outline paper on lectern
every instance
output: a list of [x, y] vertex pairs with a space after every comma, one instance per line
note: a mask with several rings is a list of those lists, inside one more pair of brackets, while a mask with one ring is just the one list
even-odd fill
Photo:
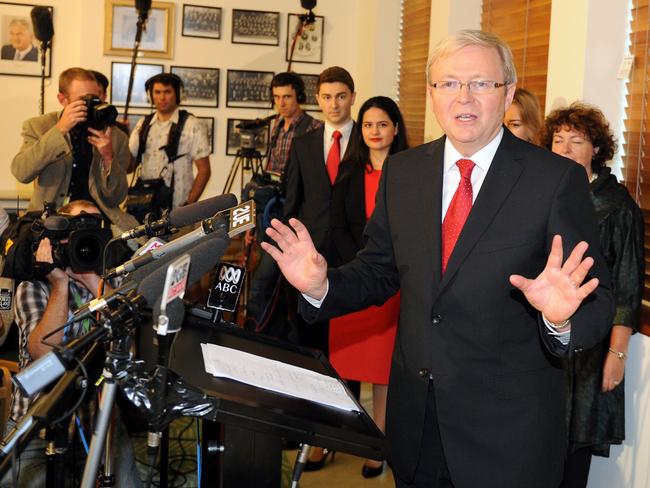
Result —
[[329, 406], [350, 411], [358, 411], [358, 407], [339, 380], [310, 370], [219, 345], [202, 343], [201, 345], [206, 372], [218, 377], [228, 378], [261, 388], [323, 404]]

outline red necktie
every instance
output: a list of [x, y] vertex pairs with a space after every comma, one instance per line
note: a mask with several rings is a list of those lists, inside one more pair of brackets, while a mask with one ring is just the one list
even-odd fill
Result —
[[472, 160], [465, 159], [460, 159], [456, 163], [460, 171], [461, 177], [458, 187], [449, 206], [442, 225], [442, 272], [444, 273], [450, 256], [467, 218], [471, 210], [473, 200], [473, 196], [471, 180], [471, 174], [475, 165]]
[[333, 141], [327, 156], [326, 166], [329, 177], [331, 184], [334, 184], [337, 174], [340, 161], [340, 139], [342, 136], [341, 131], [335, 130], [332, 135]]

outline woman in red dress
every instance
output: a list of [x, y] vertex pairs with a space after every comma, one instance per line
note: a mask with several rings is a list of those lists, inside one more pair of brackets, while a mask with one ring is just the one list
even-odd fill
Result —
[[[407, 148], [406, 132], [402, 116], [396, 103], [390, 98], [379, 96], [367, 100], [360, 109], [350, 143], [354, 143], [349, 157], [341, 163], [332, 196], [332, 239], [334, 254], [330, 262], [333, 267], [349, 262], [363, 246], [363, 229], [375, 206], [375, 200], [384, 162], [388, 156]], [[384, 430], [388, 379], [400, 305], [399, 292], [380, 307], [375, 306], [331, 320], [329, 336], [330, 361], [343, 379], [373, 383], [373, 419], [380, 429]], [[383, 471], [383, 462], [367, 460], [361, 472], [365, 478], [377, 476]]]

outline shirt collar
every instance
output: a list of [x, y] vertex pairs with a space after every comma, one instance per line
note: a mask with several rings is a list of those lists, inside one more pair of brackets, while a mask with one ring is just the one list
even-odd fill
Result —
[[168, 120], [164, 121], [160, 121], [158, 117], [158, 112], [156, 112], [156, 115], [151, 119], [150, 124], [151, 125], [152, 125], [157, 122], [161, 124], [165, 124], [171, 122], [178, 124], [179, 118], [179, 112], [180, 108], [178, 107], [177, 107], [172, 115]]
[[503, 136], [503, 128], [502, 126], [497, 134], [488, 144], [472, 155], [468, 157], [463, 156], [453, 145], [448, 137], [445, 139], [444, 158], [444, 173], [448, 172], [455, 164], [460, 159], [471, 159], [484, 173], [488, 171], [489, 168]]
[[326, 140], [332, 140], [332, 135], [335, 130], [338, 130], [346, 140], [350, 137], [354, 123], [355, 122], [351, 119], [342, 127], [337, 129], [333, 127], [326, 122], [324, 127]]
[[[289, 127], [288, 131], [296, 127], [305, 116], [306, 115], [304, 111], [300, 111], [300, 113], [294, 118]], [[279, 116], [276, 120], [276, 130], [283, 130], [284, 128], [284, 118], [280, 117]]]

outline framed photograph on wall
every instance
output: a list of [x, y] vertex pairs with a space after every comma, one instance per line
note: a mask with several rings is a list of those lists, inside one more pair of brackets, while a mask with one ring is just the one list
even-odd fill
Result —
[[323, 48], [324, 16], [315, 16], [315, 22], [303, 27], [299, 14], [288, 14], [288, 21], [286, 51], [286, 60], [289, 61], [293, 47], [293, 53], [292, 62], [313, 63], [322, 64]]
[[210, 141], [210, 154], [214, 154], [214, 127], [215, 121], [214, 117], [201, 117], [197, 116], [197, 119], [206, 127], [209, 143]]
[[[146, 93], [144, 85], [149, 78], [164, 71], [164, 66], [161, 64], [137, 64], [135, 68], [134, 80], [130, 103], [130, 106], [137, 107], [149, 107], [151, 106]], [[131, 63], [111, 62], [111, 95], [110, 100], [113, 105], [124, 106], [126, 102]]]
[[[144, 112], [146, 113], [131, 113], [127, 116], [127, 120], [129, 132], [130, 133], [133, 131], [138, 121], [146, 116], [148, 113]], [[123, 117], [123, 113], [122, 113], [118, 116], [118, 120], [122, 120], [124, 116]]]
[[[238, 151], [241, 147], [241, 143], [240, 130], [236, 127], [243, 122], [251, 122], [256, 119], [230, 119], [229, 117], [227, 127], [227, 136], [226, 155], [236, 156]], [[263, 157], [266, 155], [268, 145], [270, 130], [270, 126], [267, 125], [266, 128], [262, 128], [259, 136], [255, 140], [255, 147]]]
[[218, 107], [219, 73], [219, 69], [215, 68], [208, 68], [177, 66], [171, 66], [170, 72], [179, 76], [182, 79], [184, 87], [184, 98], [181, 102], [185, 106]]
[[232, 35], [231, 42], [235, 44], [242, 44], [279, 45], [279, 34], [280, 12], [274, 12], [233, 9], [232, 16]]
[[[11, 75], [41, 77], [40, 43], [34, 34], [30, 15], [32, 8], [37, 5], [0, 2], [0, 75]], [[52, 51], [51, 46], [46, 53], [45, 75], [48, 79], [51, 75], [51, 63]], [[53, 8], [48, 6], [48, 8], [52, 14]]]
[[182, 36], [189, 37], [216, 39], [221, 39], [221, 27], [222, 9], [217, 7], [211, 7], [187, 4], [183, 4], [182, 31]]
[[239, 70], [227, 70], [227, 92], [226, 107], [256, 108], [270, 108], [272, 105], [270, 91], [270, 84], [274, 75], [274, 72]]
[[[133, 0], [105, 0], [105, 13], [104, 54], [131, 57], [136, 35], [138, 15]], [[151, 5], [151, 9], [148, 17], [146, 29], [143, 33], [139, 51], [144, 57], [165, 58], [172, 58], [173, 45], [174, 3], [154, 1]]]
[[318, 104], [316, 96], [317, 92], [317, 86], [319, 75], [311, 74], [299, 74], [305, 86], [306, 102], [300, 105], [304, 110], [317, 111], [321, 111], [320, 107]]

